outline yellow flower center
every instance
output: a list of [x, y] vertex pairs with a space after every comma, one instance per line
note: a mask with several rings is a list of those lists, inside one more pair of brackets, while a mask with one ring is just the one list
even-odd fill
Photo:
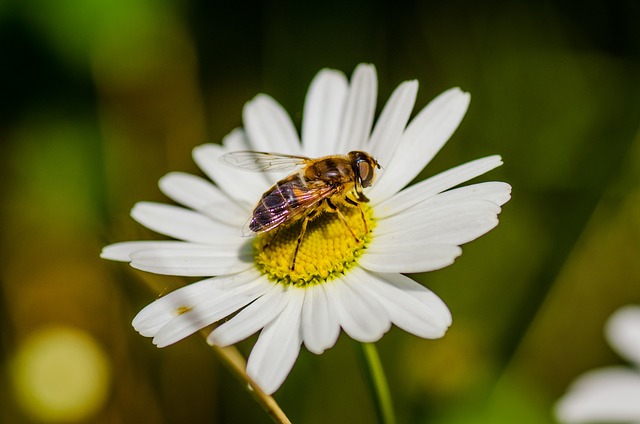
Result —
[[274, 230], [257, 236], [253, 244], [256, 250], [255, 265], [272, 280], [280, 283], [298, 285], [316, 284], [328, 280], [352, 267], [370, 240], [375, 223], [371, 208], [365, 205], [360, 208], [343, 205], [338, 208], [346, 220], [346, 224], [337, 214], [330, 211], [324, 212], [309, 222], [294, 262], [293, 258], [302, 226], [302, 219], [280, 230]]

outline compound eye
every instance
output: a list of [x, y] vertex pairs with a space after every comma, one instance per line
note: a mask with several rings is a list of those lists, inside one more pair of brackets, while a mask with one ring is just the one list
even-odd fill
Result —
[[374, 171], [369, 162], [365, 161], [366, 160], [362, 160], [358, 162], [358, 171], [361, 182], [362, 187], [369, 187], [373, 181]]

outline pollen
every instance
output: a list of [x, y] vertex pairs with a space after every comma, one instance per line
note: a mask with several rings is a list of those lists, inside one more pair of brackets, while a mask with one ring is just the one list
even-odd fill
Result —
[[293, 257], [301, 230], [302, 219], [280, 230], [277, 229], [257, 236], [254, 244], [256, 252], [255, 259], [256, 266], [273, 281], [278, 283], [302, 286], [321, 283], [343, 273], [356, 264], [358, 258], [366, 247], [371, 238], [371, 234], [375, 224], [371, 208], [363, 204], [361, 208], [343, 205], [338, 208], [346, 220], [346, 224], [335, 212], [325, 211], [309, 222], [297, 254], [293, 271], [291, 268]]
[[181, 306], [176, 309], [176, 311], [177, 315], [181, 315], [191, 311], [192, 309], [192, 307], [185, 306]]

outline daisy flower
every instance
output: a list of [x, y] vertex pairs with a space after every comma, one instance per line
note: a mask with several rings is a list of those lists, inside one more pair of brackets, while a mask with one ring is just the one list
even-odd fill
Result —
[[640, 423], [640, 306], [627, 306], [614, 313], [606, 325], [605, 333], [610, 344], [620, 355], [632, 363], [635, 367], [611, 366], [590, 371], [581, 376], [570, 386], [568, 391], [560, 400], [556, 406], [556, 416], [562, 423]]
[[[403, 274], [435, 270], [450, 265], [461, 252], [460, 246], [495, 228], [501, 207], [510, 197], [510, 186], [502, 182], [488, 182], [453, 188], [502, 164], [500, 156], [490, 156], [453, 168], [405, 189], [452, 135], [466, 112], [470, 96], [456, 87], [440, 94], [409, 122], [418, 87], [417, 81], [405, 81], [394, 91], [374, 126], [378, 79], [373, 65], [361, 64], [355, 69], [350, 83], [341, 71], [322, 69], [311, 83], [304, 105], [301, 138], [284, 109], [272, 98], [261, 93], [245, 105], [243, 112], [244, 129], [235, 129], [219, 144], [207, 144], [194, 148], [194, 161], [213, 182], [193, 175], [173, 172], [160, 179], [160, 190], [182, 206], [145, 202], [137, 203], [130, 214], [143, 226], [177, 240], [123, 242], [104, 247], [102, 258], [128, 262], [135, 268], [157, 274], [208, 277], [161, 297], [142, 310], [133, 320], [133, 327], [159, 347], [170, 345], [213, 323], [221, 322], [206, 339], [211, 345], [228, 346], [261, 331], [247, 362], [247, 373], [268, 395], [278, 389], [292, 368], [302, 345], [317, 355], [334, 345], [342, 329], [356, 341], [375, 342], [394, 325], [422, 338], [442, 338], [452, 321], [446, 304], [432, 292]], [[290, 265], [300, 228], [300, 220], [275, 235], [243, 237], [241, 231], [261, 195], [286, 174], [258, 173], [232, 168], [220, 160], [223, 154], [244, 150], [280, 153], [314, 158], [363, 150], [374, 157], [382, 167], [372, 185], [365, 192], [370, 201], [359, 208], [339, 204], [344, 220], [333, 213], [322, 213], [308, 225], [292, 271]]]

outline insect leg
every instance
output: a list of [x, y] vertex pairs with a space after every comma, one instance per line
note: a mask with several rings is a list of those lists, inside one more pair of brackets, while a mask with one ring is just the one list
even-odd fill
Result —
[[353, 200], [346, 196], [345, 197], [345, 201], [350, 204], [359, 208], [363, 222], [365, 231], [365, 234], [368, 234], [369, 230], [368, 229], [368, 225], [365, 217], [363, 208], [362, 208], [361, 204]]
[[345, 225], [353, 236], [356, 242], [359, 243], [360, 241], [358, 237], [357, 237], [355, 233], [349, 225], [346, 219], [335, 204], [334, 204], [328, 199], [326, 199], [327, 204], [331, 210], [333, 212], [337, 214], [340, 219]]
[[345, 196], [345, 201], [350, 204], [354, 206], [358, 206], [359, 205], [358, 203], [347, 196]]
[[263, 249], [267, 249], [269, 246], [275, 239], [279, 233], [282, 228], [282, 226], [279, 226], [272, 230], [273, 234], [272, 235], [266, 243], [264, 244]]
[[302, 223], [301, 228], [297, 241], [296, 247], [294, 251], [293, 257], [290, 269], [292, 271], [294, 271], [295, 267], [295, 263], [298, 252], [302, 241], [306, 232], [307, 224], [310, 219], [309, 215], [305, 216]]

